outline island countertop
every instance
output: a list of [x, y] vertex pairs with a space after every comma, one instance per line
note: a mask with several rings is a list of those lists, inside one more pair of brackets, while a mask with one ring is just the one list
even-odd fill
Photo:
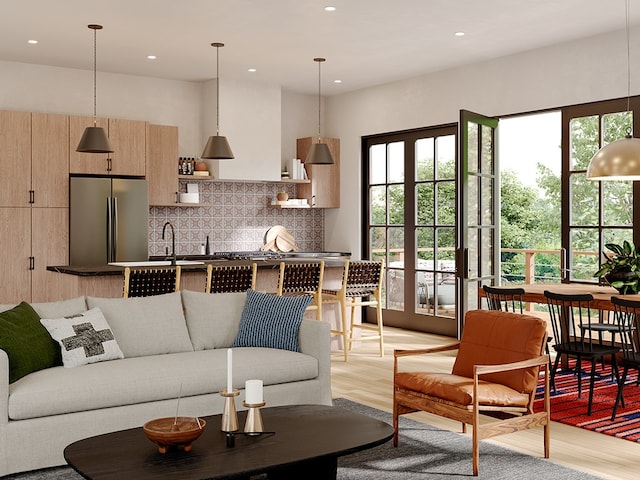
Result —
[[[256, 263], [259, 268], [272, 269], [278, 267], [281, 261], [289, 262], [324, 261], [326, 267], [341, 267], [350, 257], [350, 253], [340, 252], [295, 252], [291, 253], [283, 253], [281, 258], [219, 259], [214, 255], [176, 255], [177, 260], [202, 261], [202, 264], [192, 264], [180, 265], [182, 272], [206, 272], [207, 264], [220, 265], [244, 265], [252, 263]], [[88, 266], [70, 265], [47, 266], [48, 271], [80, 276], [99, 276], [122, 275], [124, 268], [120, 266], [104, 264], [106, 265], [92, 265]], [[151, 256], [148, 261], [161, 261], [167, 258], [163, 256]]]

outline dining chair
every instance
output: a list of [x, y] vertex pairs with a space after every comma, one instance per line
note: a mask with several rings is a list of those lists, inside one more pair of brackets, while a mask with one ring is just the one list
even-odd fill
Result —
[[150, 296], [159, 295], [179, 291], [180, 287], [181, 266], [174, 267], [161, 267], [135, 269], [130, 267], [125, 267], [124, 272], [123, 298]]
[[596, 312], [589, 307], [593, 297], [590, 293], [562, 294], [545, 290], [544, 294], [546, 298], [553, 332], [553, 336], [556, 340], [553, 347], [556, 352], [556, 357], [551, 370], [551, 381], [555, 391], [555, 377], [561, 357], [576, 358], [576, 371], [578, 379], [578, 398], [581, 398], [582, 388], [581, 384], [582, 376], [582, 360], [589, 360], [591, 366], [587, 415], [591, 415], [596, 372], [596, 361], [605, 357], [610, 357], [612, 376], [618, 377], [616, 358], [619, 348], [613, 345], [603, 344], [593, 338], [594, 330], [589, 328], [593, 322], [592, 315]]
[[257, 269], [257, 264], [255, 263], [240, 265], [217, 265], [207, 264], [207, 274], [205, 288], [205, 293], [222, 293], [245, 292], [249, 289], [255, 289], [255, 285]]
[[611, 421], [614, 421], [616, 416], [619, 405], [625, 406], [623, 392], [628, 375], [629, 369], [635, 369], [638, 374], [637, 384], [640, 383], [640, 342], [639, 338], [640, 330], [640, 301], [617, 297], [613, 296], [611, 300], [614, 306], [614, 322], [618, 328], [618, 332], [620, 336], [621, 349], [621, 353], [618, 358], [620, 364], [623, 368], [622, 374], [618, 380], [618, 387], [617, 394], [612, 413]]
[[522, 300], [525, 290], [521, 287], [496, 287], [484, 285], [482, 287], [485, 293], [489, 310], [508, 311], [519, 313], [523, 313], [523, 300]]
[[[354, 341], [354, 330], [358, 329], [376, 332], [362, 336], [357, 340], [378, 340], [380, 356], [384, 357], [384, 344], [382, 310], [382, 302], [381, 297], [384, 267], [384, 260], [372, 261], [365, 260], [357, 261], [350, 261], [346, 260], [344, 266], [340, 290], [322, 289], [322, 304], [340, 303], [341, 321], [341, 329], [330, 330], [332, 334], [342, 336], [343, 341], [344, 361], [348, 362], [348, 355]], [[363, 322], [355, 324], [355, 308], [364, 306], [376, 307], [376, 324]]]
[[322, 309], [321, 294], [325, 261], [313, 262], [284, 262], [280, 262], [278, 285], [276, 294], [281, 296], [286, 295], [309, 295], [313, 297], [313, 301], [307, 308], [307, 310], [316, 310], [316, 316], [317, 320], [322, 320]]

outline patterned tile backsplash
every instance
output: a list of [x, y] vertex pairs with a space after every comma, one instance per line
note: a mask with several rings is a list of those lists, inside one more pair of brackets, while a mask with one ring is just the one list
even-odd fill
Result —
[[299, 251], [322, 251], [324, 234], [324, 210], [308, 208], [279, 208], [269, 205], [279, 190], [286, 190], [290, 198], [296, 198], [296, 184], [246, 182], [200, 181], [188, 181], [180, 180], [181, 191], [186, 192], [187, 183], [194, 183], [198, 186], [200, 202], [211, 206], [187, 207], [172, 206], [168, 207], [151, 206], [149, 213], [149, 255], [164, 255], [166, 247], [171, 248], [171, 239], [162, 240], [162, 229], [165, 222], [170, 221], [176, 229], [176, 254], [181, 255], [199, 254], [201, 247], [209, 236], [211, 252], [222, 251], [258, 251], [263, 244], [266, 231], [274, 225], [282, 225], [292, 233]]

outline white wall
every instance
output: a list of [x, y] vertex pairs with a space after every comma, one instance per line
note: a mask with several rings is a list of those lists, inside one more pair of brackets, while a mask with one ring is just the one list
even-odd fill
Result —
[[[379, 133], [457, 122], [460, 108], [497, 116], [627, 96], [626, 44], [623, 31], [563, 44], [398, 82], [343, 95], [327, 98], [326, 136], [341, 138], [341, 209], [328, 210], [325, 215], [325, 248], [329, 250], [351, 251], [356, 259], [361, 255], [361, 150], [361, 137]], [[632, 95], [640, 90], [640, 72], [632, 57]], [[631, 52], [640, 51], [640, 38], [632, 33]]]

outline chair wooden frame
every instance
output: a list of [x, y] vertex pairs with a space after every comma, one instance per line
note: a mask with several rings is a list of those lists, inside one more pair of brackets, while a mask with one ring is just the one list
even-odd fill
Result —
[[217, 265], [207, 264], [207, 275], [205, 285], [205, 293], [224, 293], [245, 292], [249, 289], [255, 289], [256, 276], [257, 272], [257, 264], [255, 263], [240, 265]]
[[276, 294], [280, 296], [287, 295], [309, 295], [313, 297], [313, 301], [307, 308], [307, 310], [316, 310], [316, 320], [322, 320], [322, 308], [321, 295], [325, 262], [320, 260], [319, 262], [280, 262], [278, 284], [277, 290]]
[[179, 291], [180, 287], [181, 266], [174, 266], [172, 267], [163, 267], [143, 268], [137, 269], [129, 267], [125, 267], [124, 272], [123, 298], [140, 297], [158, 295]]
[[[477, 476], [479, 472], [479, 441], [483, 439], [527, 429], [544, 427], [544, 457], [549, 458], [550, 435], [549, 431], [550, 419], [550, 405], [548, 368], [549, 356], [541, 354], [547, 339], [541, 333], [540, 344], [540, 354], [524, 360], [509, 363], [489, 365], [473, 365], [473, 377], [465, 380], [472, 383], [472, 402], [467, 404], [405, 388], [395, 383], [398, 372], [398, 360], [403, 357], [433, 354], [457, 350], [463, 343], [459, 341], [448, 345], [416, 350], [394, 350], [394, 361], [393, 424], [395, 431], [393, 440], [394, 446], [398, 446], [399, 434], [399, 416], [418, 411], [423, 411], [462, 422], [462, 431], [466, 434], [466, 425], [472, 425], [472, 453], [473, 475]], [[492, 405], [479, 403], [479, 389], [488, 386], [499, 385], [479, 377], [492, 374], [516, 371], [530, 368], [544, 372], [544, 390], [543, 411], [537, 413], [532, 410], [537, 388], [533, 387], [531, 392], [525, 392], [529, 397], [528, 404], [524, 406], [516, 405]], [[543, 320], [525, 315], [500, 312], [499, 315], [517, 315], [538, 321]], [[480, 414], [496, 418], [491, 421], [480, 421]], [[456, 383], [462, 381], [466, 378], [451, 374]], [[436, 374], [436, 376], [449, 376], [446, 374]]]
[[[359, 261], [345, 261], [340, 290], [322, 289], [322, 304], [339, 303], [341, 314], [341, 329], [332, 329], [331, 334], [342, 336], [343, 341], [344, 361], [348, 362], [348, 354], [355, 340], [378, 340], [380, 356], [384, 357], [384, 343], [382, 309], [382, 301], [381, 297], [384, 269], [384, 260], [372, 261], [365, 260]], [[355, 308], [364, 306], [371, 306], [376, 308], [376, 325], [363, 322], [355, 324]], [[373, 335], [368, 334], [357, 339], [353, 336], [355, 328], [377, 332]]]

